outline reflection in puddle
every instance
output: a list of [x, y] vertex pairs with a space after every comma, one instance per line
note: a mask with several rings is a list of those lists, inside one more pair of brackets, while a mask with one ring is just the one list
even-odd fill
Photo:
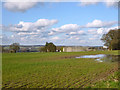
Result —
[[95, 61], [104, 62], [100, 59], [96, 59]]
[[117, 61], [118, 63], [118, 58], [120, 58], [120, 56], [118, 55], [110, 55], [102, 54], [98, 54], [96, 55], [85, 55], [78, 57], [74, 57], [77, 58], [95, 58], [95, 61], [104, 62], [116, 62]]
[[86, 55], [78, 57], [75, 58], [100, 58], [106, 56], [103, 54], [100, 54], [96, 55]]

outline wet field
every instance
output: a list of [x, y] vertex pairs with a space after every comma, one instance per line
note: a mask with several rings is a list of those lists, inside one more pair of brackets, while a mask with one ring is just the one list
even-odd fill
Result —
[[[93, 51], [89, 52], [72, 52], [48, 53], [4, 53], [2, 57], [3, 57], [2, 64], [2, 87], [5, 88], [64, 88], [86, 88], [90, 87], [104, 88], [108, 87], [111, 88], [117, 88], [118, 86], [118, 80], [116, 72], [118, 72], [118, 63], [116, 62], [118, 58], [117, 55], [118, 55], [118, 51]], [[100, 62], [96, 59], [99, 59], [103, 62]]]

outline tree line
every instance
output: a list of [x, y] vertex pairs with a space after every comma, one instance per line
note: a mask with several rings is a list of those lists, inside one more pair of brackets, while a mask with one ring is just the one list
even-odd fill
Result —
[[[57, 49], [55, 45], [51, 42], [49, 44], [47, 41], [44, 47], [40, 47], [39, 50], [41, 52], [56, 52], [56, 48]], [[1, 47], [2, 52], [9, 52], [13, 53], [20, 52], [20, 44], [18, 43], [14, 43], [9, 46], [9, 50], [5, 50], [4, 47]]]

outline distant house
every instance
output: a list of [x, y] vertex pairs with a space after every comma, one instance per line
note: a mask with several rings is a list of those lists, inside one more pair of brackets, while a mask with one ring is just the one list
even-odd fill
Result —
[[58, 49], [57, 51], [56, 49], [56, 52], [60, 52], [62, 51]]
[[56, 48], [56, 52], [62, 52], [63, 50], [63, 46], [57, 46]]
[[89, 50], [90, 52], [90, 50], [93, 51], [100, 51], [104, 50], [103, 46], [93, 46], [88, 48]]
[[104, 51], [105, 50], [108, 50], [108, 46], [103, 46]]
[[88, 47], [76, 46], [67, 46], [63, 47], [63, 52], [78, 52], [83, 51], [87, 51]]
[[107, 46], [103, 46], [103, 48], [109, 48]]

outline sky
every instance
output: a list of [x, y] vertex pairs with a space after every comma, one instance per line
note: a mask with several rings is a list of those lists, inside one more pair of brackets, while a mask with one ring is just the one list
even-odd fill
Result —
[[0, 24], [0, 27], [2, 27], [2, 34], [0, 35], [0, 39], [2, 39], [2, 44], [5, 45], [9, 45], [16, 42], [21, 44], [19, 45], [43, 45], [47, 42], [52, 42], [56, 45], [83, 46], [100, 46], [104, 44], [100, 39], [101, 39], [102, 35], [107, 33], [111, 29], [119, 28], [118, 27], [118, 11], [117, 2], [2, 2], [2, 24]]

